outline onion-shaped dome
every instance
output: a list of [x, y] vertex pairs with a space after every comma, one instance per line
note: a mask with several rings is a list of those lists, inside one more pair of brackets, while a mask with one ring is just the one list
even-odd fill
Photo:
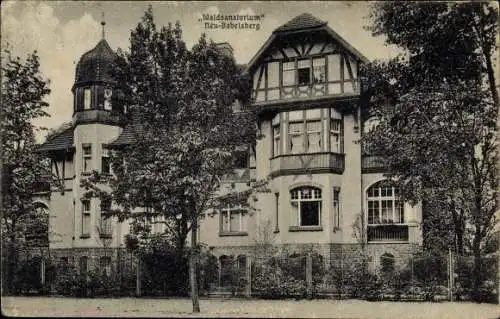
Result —
[[77, 65], [74, 87], [91, 82], [114, 82], [110, 73], [117, 55], [110, 47], [106, 40], [102, 39], [93, 49], [82, 55]]

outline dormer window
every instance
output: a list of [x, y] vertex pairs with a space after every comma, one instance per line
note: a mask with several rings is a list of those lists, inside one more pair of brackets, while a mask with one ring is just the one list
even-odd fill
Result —
[[91, 89], [89, 88], [84, 88], [83, 92], [84, 98], [84, 110], [88, 110], [91, 109]]
[[311, 81], [310, 76], [310, 72], [311, 62], [308, 58], [307, 60], [299, 60], [298, 63], [298, 79], [299, 85], [306, 85], [310, 84]]

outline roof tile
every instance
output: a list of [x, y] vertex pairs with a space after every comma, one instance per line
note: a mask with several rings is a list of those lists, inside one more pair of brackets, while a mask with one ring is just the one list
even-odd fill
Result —
[[73, 147], [73, 138], [74, 128], [72, 127], [51, 138], [47, 141], [39, 146], [37, 149], [38, 152], [43, 152], [60, 150], [64, 150]]
[[308, 13], [304, 13], [297, 16], [281, 26], [274, 30], [274, 32], [283, 32], [304, 29], [319, 27], [327, 24], [327, 22], [318, 19]]

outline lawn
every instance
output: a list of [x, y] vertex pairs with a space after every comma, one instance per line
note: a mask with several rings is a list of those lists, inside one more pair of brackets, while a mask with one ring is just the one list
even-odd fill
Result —
[[[448, 318], [452, 319], [463, 318], [471, 319], [476, 318], [500, 318], [500, 306], [489, 304], [457, 303], [444, 302], [440, 303], [390, 302], [371, 302], [356, 300], [299, 300], [272, 300], [224, 299], [201, 299], [201, 317], [289, 317], [312, 318], [428, 318]], [[110, 317], [192, 317], [190, 300], [178, 298], [168, 299], [122, 298], [118, 299], [108, 298], [83, 299], [71, 298], [43, 297], [2, 297], [2, 314], [10, 316], [87, 316]]]

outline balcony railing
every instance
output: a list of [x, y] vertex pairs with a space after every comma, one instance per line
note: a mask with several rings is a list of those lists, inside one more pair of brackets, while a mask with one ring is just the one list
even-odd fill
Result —
[[278, 87], [263, 89], [254, 89], [253, 94], [256, 103], [276, 101], [280, 100], [297, 99], [326, 96], [359, 95], [359, 81], [345, 80], [347, 81], [334, 81], [321, 83], [299, 84]]
[[344, 154], [325, 152], [322, 153], [304, 154], [293, 154], [281, 155], [271, 159], [271, 175], [275, 176], [300, 173], [298, 174], [319, 173], [328, 173], [328, 172], [340, 174], [344, 172]]
[[407, 242], [409, 237], [408, 236], [408, 225], [368, 225], [367, 234], [368, 242], [383, 242], [388, 241], [403, 242]]
[[385, 172], [386, 170], [386, 166], [384, 161], [382, 157], [381, 156], [367, 155], [363, 155], [362, 158], [362, 173], [370, 173]]

